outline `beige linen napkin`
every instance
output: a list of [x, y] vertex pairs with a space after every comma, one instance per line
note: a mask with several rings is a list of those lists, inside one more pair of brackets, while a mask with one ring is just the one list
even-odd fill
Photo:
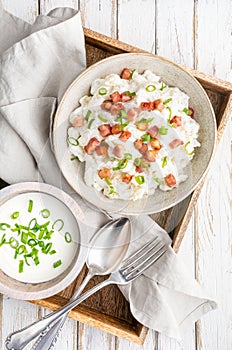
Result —
[[[0, 177], [8, 183], [14, 183], [26, 181], [43, 181], [63, 189], [75, 198], [85, 214], [90, 237], [106, 220], [106, 216], [92, 209], [70, 188], [61, 175], [52, 152], [49, 137], [52, 126], [52, 119], [58, 103], [65, 90], [74, 78], [85, 69], [85, 61], [84, 38], [81, 24], [80, 13], [68, 8], [59, 8], [52, 11], [46, 16], [37, 16], [35, 23], [31, 25], [13, 16], [4, 10], [0, 4], [0, 62], [1, 66], [0, 89]], [[134, 282], [129, 286], [120, 288], [129, 301], [132, 313], [137, 320], [148, 327], [180, 340], [182, 331], [192, 322], [196, 321], [200, 316], [216, 307], [216, 303], [206, 297], [197, 283], [186, 269], [182, 261], [169, 246], [168, 252], [139, 279]], [[142, 215], [138, 217], [131, 217], [132, 227], [132, 242], [129, 248], [128, 255], [153, 236], [158, 235], [169, 244], [171, 241], [167, 233], [161, 228], [148, 216]]]

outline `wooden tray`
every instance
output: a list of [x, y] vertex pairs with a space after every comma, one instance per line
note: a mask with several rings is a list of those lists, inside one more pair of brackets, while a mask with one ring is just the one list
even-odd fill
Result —
[[[129, 305], [119, 290], [116, 286], [108, 286], [88, 299], [79, 306], [72, 310], [69, 317], [108, 332], [114, 335], [119, 336], [139, 344], [143, 344], [147, 333], [147, 328], [143, 326], [134, 319], [130, 312]], [[232, 107], [232, 84], [226, 82], [191, 69], [185, 68], [198, 79], [206, 91], [211, 101], [216, 115], [218, 131], [217, 134], [217, 145], [219, 142], [226, 124], [229, 118], [229, 114]], [[201, 190], [204, 180], [204, 178], [193, 194], [175, 207], [152, 216], [160, 225], [168, 231], [173, 240], [173, 248], [177, 252], [179, 248], [192, 214]], [[142, 52], [144, 51], [95, 32], [84, 28], [84, 32], [86, 41], [87, 63], [88, 66], [102, 59], [118, 53], [131, 52]], [[86, 267], [84, 267], [81, 273], [73, 283], [61, 293], [46, 299], [33, 301], [36, 304], [49, 309], [54, 310], [65, 304], [71, 297], [82, 281], [86, 273]], [[95, 277], [88, 285], [86, 289], [88, 289], [105, 278], [100, 277]]]

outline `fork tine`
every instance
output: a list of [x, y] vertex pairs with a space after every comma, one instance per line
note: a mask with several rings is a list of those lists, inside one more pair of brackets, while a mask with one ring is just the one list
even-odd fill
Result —
[[[123, 265], [121, 266], [120, 270], [124, 270], [131, 266], [131, 265], [146, 253], [152, 249], [154, 248], [154, 243], [156, 246], [156, 242], [158, 238], [159, 237], [155, 237], [155, 238], [151, 240], [148, 242], [137, 251], [124, 261]], [[148, 247], [148, 251], [147, 249]]]
[[127, 268], [119, 269], [123, 272], [122, 273], [126, 275], [133, 270], [138, 269], [155, 254], [163, 247], [163, 243], [160, 241], [159, 241], [149, 249], [146, 250], [142, 256], [138, 258], [131, 262]]
[[167, 249], [168, 248], [164, 245], [157, 251], [155, 251], [153, 255], [141, 265], [139, 269], [137, 268], [136, 268], [131, 271], [126, 275], [126, 273], [123, 277], [127, 280], [125, 281], [131, 281], [137, 278], [138, 277], [154, 263], [159, 259], [166, 253]]

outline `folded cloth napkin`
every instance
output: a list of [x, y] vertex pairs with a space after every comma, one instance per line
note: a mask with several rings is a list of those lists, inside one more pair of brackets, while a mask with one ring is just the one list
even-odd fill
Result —
[[[105, 215], [87, 205], [68, 185], [62, 177], [54, 157], [49, 140], [52, 124], [52, 120], [56, 107], [66, 88], [77, 75], [85, 69], [85, 59], [84, 38], [81, 23], [80, 14], [71, 8], [58, 8], [52, 11], [46, 16], [37, 16], [35, 23], [31, 25], [10, 14], [3, 9], [0, 2], [0, 33], [7, 33], [7, 36], [1, 34], [0, 41], [1, 68], [0, 83], [0, 158], [1, 162], [0, 177], [8, 183], [14, 183], [26, 181], [41, 181], [60, 187], [73, 196], [80, 206], [85, 214], [90, 236], [106, 221]], [[169, 244], [168, 251], [159, 261], [146, 271], [142, 277], [126, 287], [120, 287], [123, 293], [130, 303], [131, 312], [138, 321], [148, 327], [180, 340], [182, 331], [192, 322], [196, 321], [200, 316], [216, 307], [216, 303], [205, 296], [200, 287], [187, 270], [179, 257], [175, 254], [170, 246], [171, 241], [167, 233], [148, 216], [142, 215], [138, 217], [131, 217], [132, 231], [132, 238], [128, 251], [128, 255], [144, 243], [156, 235]]]

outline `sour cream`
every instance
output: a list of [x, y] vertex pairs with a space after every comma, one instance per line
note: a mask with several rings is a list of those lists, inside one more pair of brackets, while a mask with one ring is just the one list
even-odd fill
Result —
[[[0, 248], [0, 268], [4, 273], [13, 278], [22, 282], [33, 283], [38, 283], [47, 281], [52, 279], [63, 273], [71, 264], [78, 250], [78, 236], [79, 228], [76, 220], [66, 205], [53, 196], [43, 193], [37, 193], [33, 192], [29, 193], [24, 193], [10, 199], [0, 207], [0, 223], [7, 223], [12, 227], [8, 228], [3, 226], [4, 230], [0, 230], [0, 242], [4, 233], [6, 241], [10, 241], [10, 237], [14, 237], [22, 245], [18, 232], [12, 232], [11, 228], [14, 228], [16, 223], [20, 225], [28, 226], [28, 223], [35, 217], [39, 225], [43, 224], [50, 221], [48, 228], [52, 230], [52, 225], [58, 218], [64, 222], [63, 230], [58, 231], [59, 227], [55, 225], [54, 232], [49, 240], [44, 240], [45, 243], [52, 243], [52, 248], [55, 252], [53, 255], [41, 253], [39, 246], [35, 246], [39, 251], [38, 255], [40, 264], [36, 265], [31, 257], [28, 260], [30, 267], [24, 261], [23, 272], [19, 273], [19, 260], [23, 259], [23, 255], [19, 255], [14, 260], [15, 249], [11, 248], [9, 244], [3, 244]], [[46, 219], [41, 215], [41, 211], [47, 208], [50, 212], [50, 216]], [[72, 238], [70, 243], [65, 242], [65, 232], [69, 232]], [[28, 206], [29, 200], [33, 201], [32, 213], [28, 212]], [[18, 219], [12, 219], [11, 216], [15, 212], [19, 212]], [[55, 268], [53, 265], [60, 260], [62, 264]]]

